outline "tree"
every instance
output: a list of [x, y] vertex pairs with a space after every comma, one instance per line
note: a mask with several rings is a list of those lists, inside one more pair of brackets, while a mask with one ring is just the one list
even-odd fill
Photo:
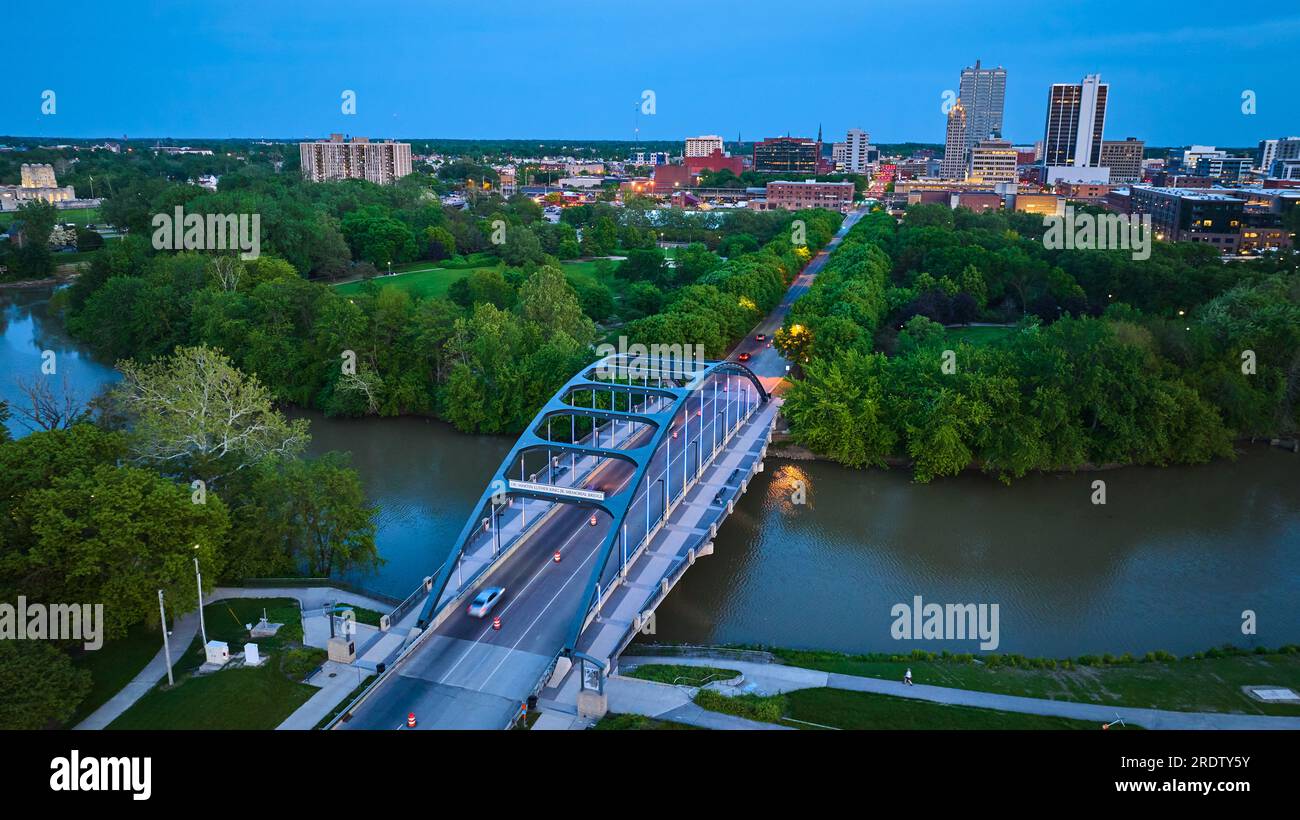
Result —
[[0, 642], [0, 730], [35, 730], [52, 728], [68, 721], [91, 689], [90, 671], [74, 667], [67, 654], [48, 642], [4, 640]]
[[563, 271], [553, 266], [544, 266], [526, 280], [519, 290], [519, 310], [524, 318], [537, 324], [548, 332], [564, 332], [581, 344], [587, 344], [594, 338], [595, 332], [591, 322], [584, 314], [576, 292], [569, 284]]
[[23, 403], [16, 408], [21, 422], [30, 430], [55, 430], [68, 429], [86, 417], [87, 409], [84, 403], [70, 388], [65, 374], [62, 379], [61, 386], [57, 391], [51, 384], [52, 379], [44, 377], [28, 380], [20, 377], [16, 379], [17, 387], [23, 398]]
[[450, 258], [456, 254], [456, 243], [455, 238], [449, 230], [441, 226], [430, 226], [425, 229], [425, 239], [428, 250], [429, 258], [435, 261]]
[[190, 475], [212, 483], [272, 456], [292, 456], [303, 450], [309, 439], [306, 420], [287, 421], [273, 406], [271, 395], [254, 376], [243, 375], [220, 351], [205, 346], [177, 348], [172, 356], [142, 364], [127, 359], [117, 365], [124, 377], [114, 394], [131, 420], [131, 448], [138, 460], [156, 465], [174, 475]]
[[349, 466], [347, 454], [331, 451], [315, 459], [297, 459], [284, 463], [274, 497], [278, 503], [277, 518], [291, 554], [304, 563], [315, 577], [329, 577], [337, 573], [372, 569], [381, 563], [374, 540], [376, 507], [368, 505], [359, 477]]
[[190, 490], [145, 469], [102, 464], [89, 471], [55, 479], [49, 487], [28, 492], [17, 506], [17, 520], [28, 523], [31, 541], [21, 563], [21, 587], [36, 599], [103, 603], [106, 635], [120, 637], [131, 624], [158, 618], [156, 591], [161, 588], [177, 611], [188, 611], [197, 606], [192, 560], [197, 557], [214, 578], [223, 565], [221, 549], [229, 524], [225, 505], [215, 494], [207, 493], [204, 504], [193, 503]]

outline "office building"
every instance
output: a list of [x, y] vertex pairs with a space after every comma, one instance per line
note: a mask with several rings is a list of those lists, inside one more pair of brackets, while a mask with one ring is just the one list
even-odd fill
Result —
[[991, 185], [999, 183], [1014, 183], [1018, 180], [1017, 169], [1017, 151], [1009, 141], [998, 139], [984, 139], [975, 144], [970, 150], [970, 162], [966, 180]]
[[702, 156], [688, 156], [684, 158], [683, 165], [693, 173], [698, 174], [708, 171], [717, 172], [725, 169], [738, 177], [744, 172], [743, 158], [725, 155], [722, 151], [716, 149], [709, 154]]
[[346, 141], [343, 135], [335, 133], [327, 140], [300, 143], [300, 165], [303, 176], [308, 180], [316, 182], [350, 179], [364, 179], [380, 185], [390, 184], [412, 172], [411, 144], [388, 141], [373, 143], [366, 138], [355, 138]]
[[1210, 244], [1224, 253], [1236, 253], [1240, 238], [1245, 202], [1242, 198], [1202, 190], [1132, 186], [1130, 205], [1133, 214], [1150, 214], [1156, 238], [1166, 241], [1188, 241]]
[[1199, 177], [1210, 178], [1223, 183], [1233, 183], [1240, 182], [1252, 168], [1253, 158], [1245, 156], [1220, 156], [1210, 157], [1204, 156], [1199, 158], [1194, 168], [1190, 169]]
[[967, 127], [966, 145], [970, 147], [990, 137], [1000, 138], [1002, 133], [1006, 78], [1006, 70], [1000, 66], [993, 68], [982, 68], [978, 59], [974, 66], [965, 68], [961, 72], [958, 96], [965, 108]]
[[1117, 185], [1138, 182], [1143, 178], [1142, 167], [1145, 145], [1143, 141], [1130, 137], [1122, 141], [1103, 141], [1100, 156], [1100, 164], [1110, 169], [1110, 182]]
[[854, 196], [854, 185], [850, 182], [819, 182], [809, 179], [802, 182], [790, 181], [773, 181], [766, 184], [766, 209], [800, 210], [808, 208], [823, 208], [845, 212], [851, 210]]
[[[1085, 76], [1078, 84], [1063, 83], [1053, 84], [1050, 90], [1044, 138], [1043, 163], [1046, 170], [1045, 181], [1050, 184], [1056, 181], [1102, 183], [1109, 183], [1109, 172], [1102, 167], [1101, 152], [1109, 88], [1109, 84], [1101, 82], [1099, 73]], [[1075, 169], [1091, 169], [1082, 172]]]
[[707, 157], [715, 151], [724, 153], [724, 144], [721, 136], [713, 135], [686, 138], [683, 158], [700, 157]]
[[753, 170], [762, 173], [779, 173], [816, 175], [819, 170], [821, 141], [802, 137], [785, 136], [765, 139], [755, 144], [753, 151]]
[[948, 113], [944, 156], [940, 169], [940, 174], [943, 178], [959, 180], [965, 177], [967, 138], [967, 118], [962, 100], [958, 98]]

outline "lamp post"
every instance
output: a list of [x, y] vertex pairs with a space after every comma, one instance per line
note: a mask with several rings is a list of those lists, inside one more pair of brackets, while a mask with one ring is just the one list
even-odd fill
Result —
[[165, 659], [166, 663], [169, 686], [173, 686], [174, 682], [169, 645], [167, 624], [164, 603], [164, 594], [162, 589], [158, 589], [158, 596], [163, 636]]
[[[208, 642], [206, 631], [203, 609], [201, 576], [198, 559], [197, 555], [194, 559], [198, 597], [198, 608], [202, 639], [205, 647]], [[197, 550], [200, 547], [197, 544], [193, 547]]]

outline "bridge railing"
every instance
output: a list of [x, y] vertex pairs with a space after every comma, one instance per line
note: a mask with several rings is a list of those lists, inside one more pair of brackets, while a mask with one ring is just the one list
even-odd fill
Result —
[[[674, 487], [673, 476], [669, 474], [672, 463], [666, 459], [666, 466], [663, 472], [667, 503], [659, 502], [659, 516], [640, 533], [640, 537], [627, 547], [616, 543], [600, 573], [598, 585], [588, 602], [584, 617], [584, 626], [604, 605], [619, 587], [624, 567], [634, 563], [653, 538], [668, 521], [676, 508], [683, 501], [721, 454], [725, 453], [728, 445], [762, 405], [755, 393], [740, 413], [739, 388], [737, 394], [726, 398], [728, 405], [735, 405], [737, 413], [733, 416], [728, 412], [714, 413], [709, 426], [718, 424], [720, 419], [725, 426], [720, 436], [707, 452], [703, 448], [703, 440], [706, 434], [702, 426], [694, 441], [700, 442], [696, 466]], [[644, 504], [647, 511], [651, 502], [649, 489], [661, 479], [648, 473], [644, 480], [647, 485], [638, 499]], [[683, 466], [689, 465], [690, 439], [685, 438], [681, 446], [686, 447], [687, 456], [682, 458]], [[639, 519], [633, 510], [637, 506], [635, 500], [624, 522]], [[711, 382], [706, 381], [696, 392], [708, 390]], [[633, 534], [643, 525], [634, 522]], [[665, 449], [672, 447], [671, 440], [666, 440]], [[690, 407], [688, 402], [686, 406], [689, 418]]]

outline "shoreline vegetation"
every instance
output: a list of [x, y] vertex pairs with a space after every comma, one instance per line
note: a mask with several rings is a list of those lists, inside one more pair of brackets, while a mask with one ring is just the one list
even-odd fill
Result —
[[1043, 246], [1043, 221], [1022, 214], [982, 213], [925, 204], [909, 208], [901, 221], [876, 210], [854, 224], [805, 295], [795, 302], [773, 342], [799, 369], [788, 385], [782, 410], [793, 443], [851, 468], [909, 465], [918, 483], [975, 468], [1006, 484], [1029, 473], [1128, 465], [1198, 464], [1233, 455], [1235, 443], [1254, 438], [1293, 442], [1300, 423], [1300, 282], [1295, 254], [1278, 254], [1243, 263], [1226, 263], [1210, 248], [1189, 243], [1156, 243], [1151, 260], [1134, 260], [1119, 251], [1065, 252]]

